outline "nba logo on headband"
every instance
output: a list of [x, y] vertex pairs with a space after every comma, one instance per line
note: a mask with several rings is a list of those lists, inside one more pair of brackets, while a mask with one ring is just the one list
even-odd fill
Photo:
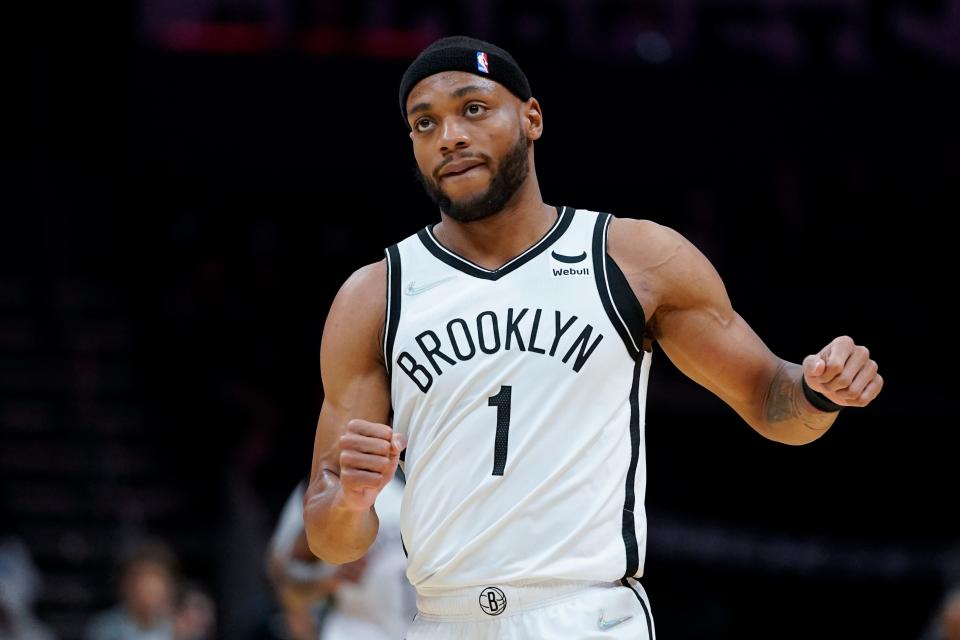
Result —
[[482, 51], [477, 51], [476, 54], [477, 62], [477, 66], [478, 70], [484, 73], [489, 73], [488, 58], [486, 53]]

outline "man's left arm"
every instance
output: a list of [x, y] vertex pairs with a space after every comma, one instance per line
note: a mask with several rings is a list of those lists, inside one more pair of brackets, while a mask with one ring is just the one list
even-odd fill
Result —
[[838, 406], [866, 406], [876, 397], [884, 383], [867, 349], [846, 336], [836, 338], [815, 354], [807, 355], [802, 365], [784, 361], [771, 352], [753, 330], [733, 308], [721, 278], [706, 257], [676, 231], [648, 221], [617, 219], [611, 224], [609, 243], [611, 257], [620, 265], [636, 294], [650, 305], [648, 327], [671, 361], [686, 375], [721, 398], [753, 428], [769, 439], [789, 444], [805, 444], [821, 436], [836, 420]]

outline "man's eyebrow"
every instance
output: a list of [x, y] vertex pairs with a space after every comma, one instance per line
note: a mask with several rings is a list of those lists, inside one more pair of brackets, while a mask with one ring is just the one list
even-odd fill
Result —
[[460, 98], [470, 93], [478, 92], [481, 93], [494, 93], [494, 89], [492, 87], [476, 85], [468, 85], [457, 89], [450, 94], [450, 97], [455, 99]]
[[[468, 84], [468, 85], [450, 92], [450, 97], [455, 100], [471, 93], [494, 93], [493, 87], [487, 87], [477, 84]], [[427, 111], [433, 106], [428, 102], [419, 102], [406, 110], [408, 115], [412, 115], [421, 111]]]
[[430, 109], [432, 105], [428, 103], [423, 102], [413, 105], [408, 111], [408, 115], [412, 115], [418, 112]]
[[[454, 99], [458, 99], [471, 93], [482, 93], [491, 94], [495, 92], [494, 88], [480, 85], [468, 85], [459, 88], [450, 93], [450, 98]], [[431, 103], [421, 102], [412, 106], [406, 113], [410, 116], [422, 111], [428, 110], [432, 108]]]

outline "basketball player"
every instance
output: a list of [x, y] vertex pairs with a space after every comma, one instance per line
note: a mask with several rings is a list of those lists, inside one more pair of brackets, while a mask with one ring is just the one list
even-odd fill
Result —
[[343, 563], [361, 557], [377, 536], [378, 518], [372, 505], [400, 462], [407, 477], [400, 527], [419, 610], [406, 638], [655, 638], [649, 603], [640, 584], [646, 543], [644, 411], [653, 340], [687, 376], [720, 397], [763, 437], [798, 446], [821, 437], [844, 407], [864, 407], [878, 395], [883, 382], [866, 348], [843, 335], [796, 365], [776, 357], [732, 307], [720, 278], [706, 258], [677, 232], [655, 223], [543, 203], [534, 166], [534, 143], [543, 133], [543, 114], [520, 67], [505, 50], [473, 38], [457, 37], [437, 41], [421, 53], [401, 78], [400, 103], [424, 186], [440, 209], [440, 220], [388, 249], [384, 260], [356, 271], [337, 293], [326, 323], [320, 352], [325, 395], [318, 425], [311, 479], [304, 503], [309, 548], [328, 562]]
[[406, 563], [400, 540], [400, 508], [404, 481], [395, 476], [377, 496], [375, 507], [379, 518], [379, 529], [376, 542], [361, 560], [333, 567], [316, 560], [308, 549], [304, 535], [303, 500], [306, 482], [299, 483], [285, 505], [276, 526], [268, 551], [268, 571], [282, 608], [290, 638], [299, 640], [394, 640], [402, 636], [415, 612], [413, 590], [404, 575]]

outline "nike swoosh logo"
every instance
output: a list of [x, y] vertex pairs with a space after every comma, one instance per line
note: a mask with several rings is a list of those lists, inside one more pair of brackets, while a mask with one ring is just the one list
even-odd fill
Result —
[[633, 615], [628, 615], [623, 617], [609, 620], [604, 619], [605, 614], [602, 610], [600, 618], [598, 621], [598, 626], [602, 631], [606, 631], [628, 620], [632, 619]]
[[412, 281], [406, 286], [405, 293], [410, 296], [414, 296], [424, 292], [457, 277], [453, 275], [442, 279], [428, 283], [424, 285], [416, 286], [415, 281]]
[[570, 256], [559, 254], [552, 250], [551, 254], [553, 258], [561, 262], [566, 263], [575, 263], [580, 262], [586, 259], [587, 255], [585, 251], [579, 256]]

